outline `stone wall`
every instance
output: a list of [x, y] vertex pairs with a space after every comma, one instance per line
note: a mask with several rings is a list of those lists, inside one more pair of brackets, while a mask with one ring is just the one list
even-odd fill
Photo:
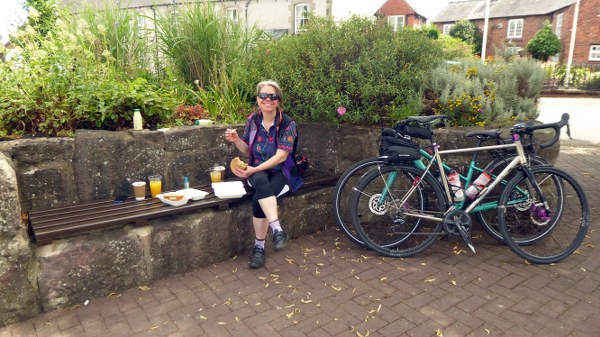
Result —
[[[167, 130], [134, 132], [78, 131], [75, 138], [37, 138], [0, 142], [0, 282], [0, 325], [12, 323], [53, 309], [80, 304], [97, 297], [105, 297], [127, 288], [148, 284], [155, 280], [212, 264], [247, 251], [252, 242], [250, 201], [239, 202], [227, 211], [205, 210], [193, 213], [151, 220], [147, 226], [135, 227], [126, 224], [56, 241], [50, 245], [39, 247], [29, 242], [26, 224], [21, 218], [22, 212], [109, 198], [122, 194], [132, 194], [130, 183], [136, 180], [146, 180], [148, 175], [158, 173], [163, 175], [164, 190], [181, 188], [183, 176], [189, 176], [191, 186], [209, 183], [208, 168], [215, 163], [226, 164], [238, 154], [234, 146], [224, 141], [224, 126], [207, 127], [184, 127]], [[300, 136], [299, 149], [309, 156], [312, 171], [333, 173], [342, 171], [355, 162], [377, 154], [379, 128], [371, 128], [302, 123], [299, 127]], [[282, 200], [280, 217], [293, 238], [335, 225], [331, 211], [331, 188], [303, 192]], [[464, 139], [464, 130], [438, 130], [437, 139], [445, 148], [474, 146], [473, 141]], [[557, 146], [545, 154], [552, 162], [558, 154]], [[459, 167], [471, 159], [468, 155], [455, 160]], [[243, 133], [243, 125], [237, 125], [238, 132]]]

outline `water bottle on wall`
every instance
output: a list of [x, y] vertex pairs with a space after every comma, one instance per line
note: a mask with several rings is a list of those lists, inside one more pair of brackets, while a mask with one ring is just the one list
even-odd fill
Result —
[[134, 130], [137, 131], [141, 131], [143, 128], [143, 120], [141, 114], [140, 109], [135, 109], [134, 111], [133, 118]]
[[459, 175], [455, 170], [453, 170], [449, 173], [448, 178], [448, 179], [451, 189], [452, 193], [453, 191], [454, 201], [455, 201], [459, 202], [464, 200], [464, 194], [461, 183]]
[[479, 193], [487, 184], [491, 179], [491, 175], [487, 172], [482, 172], [476, 180], [469, 187], [466, 192], [467, 195], [470, 199], [474, 199]]

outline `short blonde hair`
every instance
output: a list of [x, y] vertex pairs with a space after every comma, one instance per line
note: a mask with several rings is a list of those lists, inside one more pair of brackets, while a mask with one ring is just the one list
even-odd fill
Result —
[[283, 111], [284, 104], [282, 91], [280, 87], [277, 83], [273, 81], [268, 80], [266, 81], [262, 81], [257, 84], [256, 91], [256, 95], [260, 94], [261, 89], [266, 86], [269, 86], [275, 89], [275, 94], [279, 97], [278, 108], [277, 107], [278, 111], [279, 112]]

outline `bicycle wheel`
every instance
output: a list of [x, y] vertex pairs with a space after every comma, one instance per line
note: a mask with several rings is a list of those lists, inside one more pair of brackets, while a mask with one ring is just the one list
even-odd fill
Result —
[[[474, 213], [474, 215], [484, 231], [494, 239], [502, 243], [506, 243], [499, 227], [496, 207], [493, 207], [488, 210]], [[506, 183], [514, 176], [516, 171], [512, 171], [508, 176], [504, 178], [504, 182], [500, 184], [486, 195], [481, 202], [482, 205], [488, 203], [497, 204], [498, 201]], [[485, 167], [484, 171], [497, 174], [503, 171], [510, 162], [517, 156], [514, 154], [506, 157], [496, 158]], [[528, 156], [528, 161], [531, 166], [552, 166], [549, 162], [543, 158], [538, 156]]]
[[509, 181], [499, 200], [498, 216], [501, 232], [510, 248], [519, 256], [533, 263], [555, 263], [565, 258], [574, 252], [580, 245], [584, 239], [589, 226], [589, 208], [587, 200], [581, 187], [570, 175], [563, 171], [553, 167], [540, 166], [531, 168], [530, 171], [535, 181], [530, 181], [525, 172], [520, 172]]
[[352, 219], [349, 205], [353, 190], [357, 185], [358, 181], [365, 173], [374, 168], [385, 163], [381, 158], [368, 158], [354, 164], [345, 171], [337, 182], [333, 194], [333, 213], [337, 224], [341, 231], [354, 243], [362, 247], [367, 248], [365, 244], [356, 232], [352, 224]]
[[[427, 249], [442, 232], [442, 218], [447, 205], [444, 193], [440, 184], [432, 175], [426, 174], [422, 180], [423, 171], [412, 166], [394, 165], [382, 165], [368, 172], [360, 181], [351, 199], [351, 210], [354, 228], [364, 243], [371, 249], [383, 255], [391, 257], [406, 257], [414, 255]], [[430, 217], [438, 217], [437, 222]], [[417, 216], [429, 216], [430, 218], [423, 218]], [[412, 193], [408, 193], [414, 185]]]

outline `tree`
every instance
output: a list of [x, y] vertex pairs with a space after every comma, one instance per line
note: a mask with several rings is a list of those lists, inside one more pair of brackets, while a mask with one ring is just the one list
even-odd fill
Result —
[[449, 35], [453, 37], [457, 38], [471, 45], [473, 50], [473, 53], [479, 55], [481, 52], [483, 39], [483, 35], [481, 31], [471, 21], [465, 20], [461, 20], [456, 22], [450, 30]]
[[560, 51], [561, 47], [561, 43], [559, 38], [552, 32], [552, 28], [550, 22], [546, 21], [544, 25], [529, 42], [526, 48], [528, 52], [530, 52], [534, 58], [539, 59], [537, 60], [547, 61], [550, 56], [555, 55]]

